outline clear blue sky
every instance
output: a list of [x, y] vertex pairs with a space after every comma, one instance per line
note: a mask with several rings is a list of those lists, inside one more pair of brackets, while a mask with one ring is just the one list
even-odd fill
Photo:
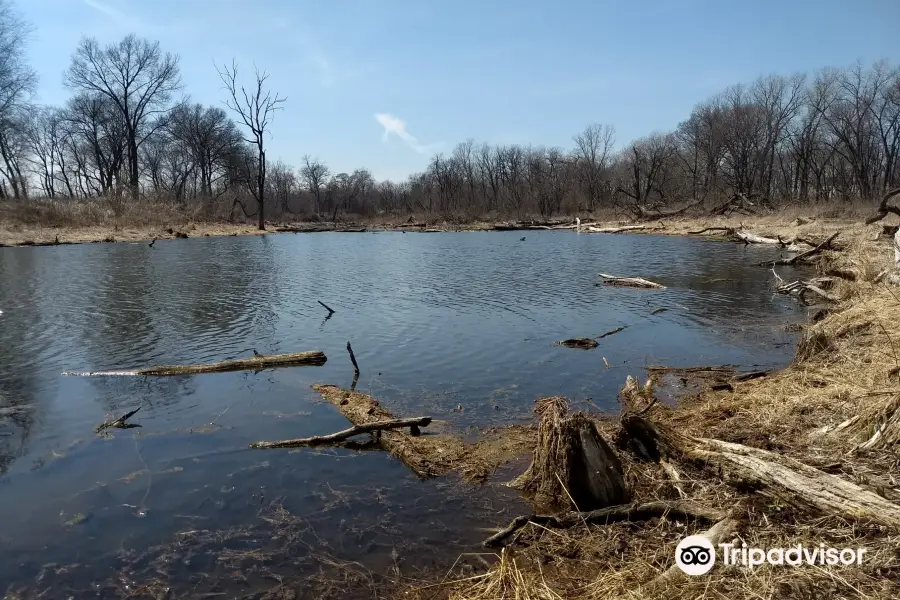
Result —
[[750, 81], [762, 74], [796, 72], [886, 58], [900, 63], [900, 0], [320, 0], [15, 0], [18, 9], [35, 27], [28, 53], [40, 76], [39, 102], [61, 104], [68, 96], [61, 77], [82, 34], [112, 43], [131, 33], [160, 41], [164, 49], [180, 55], [185, 90], [194, 101], [220, 105], [224, 96], [214, 66], [235, 58], [248, 76], [254, 62], [271, 73], [271, 85], [289, 99], [273, 123], [269, 156], [297, 165], [306, 152], [323, 159], [337, 172], [367, 166], [377, 178], [401, 179], [425, 166], [433, 150], [446, 151], [467, 138], [496, 143], [530, 143], [570, 148], [572, 136], [592, 121], [615, 124], [619, 145], [652, 132], [674, 128], [697, 103], [733, 83]]

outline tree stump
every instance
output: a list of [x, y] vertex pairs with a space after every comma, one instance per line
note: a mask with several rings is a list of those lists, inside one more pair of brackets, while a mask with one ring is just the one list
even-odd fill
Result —
[[601, 435], [594, 421], [580, 412], [568, 417], [568, 404], [564, 398], [555, 397], [538, 400], [534, 411], [540, 418], [538, 443], [534, 451], [532, 463], [526, 472], [511, 484], [535, 495], [540, 503], [559, 508], [589, 511], [630, 502], [630, 494], [625, 482], [622, 465], [614, 451]]

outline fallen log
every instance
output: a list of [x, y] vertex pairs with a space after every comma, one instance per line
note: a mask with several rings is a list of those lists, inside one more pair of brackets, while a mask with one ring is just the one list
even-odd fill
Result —
[[773, 261], [764, 261], [758, 264], [761, 266], [765, 266], [770, 267], [780, 265], [788, 266], [793, 265], [800, 261], [806, 260], [828, 248], [831, 244], [838, 236], [840, 232], [836, 232], [830, 236], [830, 237], [813, 248], [791, 258], [785, 259], [780, 259]]
[[619, 277], [601, 273], [600, 272], [599, 276], [604, 279], [603, 285], [631, 287], [653, 289], [665, 289], [667, 288], [663, 285], [642, 278], [632, 277]]
[[63, 372], [64, 376], [173, 376], [247, 370], [262, 370], [278, 367], [301, 366], [316, 366], [324, 364], [327, 360], [325, 354], [319, 350], [295, 353], [274, 355], [260, 355], [248, 358], [228, 360], [209, 364], [157, 366], [139, 369], [86, 372]]
[[700, 468], [720, 475], [727, 482], [741, 489], [747, 489], [748, 485], [762, 494], [776, 499], [798, 510], [841, 517], [851, 520], [863, 520], [890, 527], [900, 528], [900, 506], [855, 484], [783, 455], [752, 447], [706, 438], [693, 438], [652, 422], [640, 415], [626, 414], [620, 419], [624, 438], [634, 447], [643, 448], [643, 457], [657, 462], [662, 458], [694, 464]]
[[747, 244], [783, 245], [783, 243], [780, 239], [774, 238], [768, 238], [751, 232], [739, 231], [735, 231], [735, 235], [739, 240], [743, 241]]
[[692, 519], [712, 522], [723, 517], [721, 512], [686, 501], [655, 501], [642, 504], [632, 503], [584, 512], [569, 512], [562, 515], [544, 515], [536, 514], [519, 516], [512, 520], [509, 525], [482, 542], [485, 547], [496, 547], [503, 546], [506, 539], [529, 523], [562, 529], [577, 526], [585, 523], [602, 524], [602, 525], [625, 521], [635, 522], [648, 520], [653, 518]]
[[652, 227], [645, 225], [633, 225], [617, 227], [608, 227], [602, 228], [582, 225], [582, 231], [590, 233], [602, 233], [613, 234], [631, 231], [652, 230], [660, 229], [660, 227]]
[[736, 233], [736, 229], [732, 227], [720, 226], [715, 226], [713, 227], [707, 227], [701, 230], [688, 232], [689, 235], [701, 235], [707, 232], [714, 231], [724, 231], [730, 235], [734, 235]]
[[379, 433], [383, 431], [404, 428], [409, 428], [412, 436], [420, 436], [419, 427], [427, 427], [432, 421], [432, 417], [416, 417], [418, 418], [397, 419], [371, 422], [363, 425], [356, 425], [352, 427], [329, 435], [300, 438], [278, 441], [263, 441], [251, 443], [249, 447], [266, 449], [277, 448], [301, 447], [340, 443], [354, 436], [366, 433]]

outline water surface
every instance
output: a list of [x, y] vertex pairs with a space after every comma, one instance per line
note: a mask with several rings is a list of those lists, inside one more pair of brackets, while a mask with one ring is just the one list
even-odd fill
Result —
[[[445, 562], [484, 538], [483, 527], [500, 523], [524, 508], [514, 493], [494, 483], [473, 491], [451, 477], [422, 483], [385, 453], [336, 450], [264, 451], [246, 449], [251, 441], [330, 433], [347, 422], [309, 388], [314, 381], [349, 386], [353, 373], [344, 345], [351, 340], [362, 370], [358, 388], [377, 397], [398, 416], [428, 414], [459, 429], [531, 420], [532, 401], [543, 395], [567, 395], [575, 408], [616, 409], [615, 396], [628, 374], [643, 376], [646, 365], [735, 364], [746, 370], [780, 367], [793, 357], [793, 338], [783, 326], [803, 319], [806, 312], [791, 299], [771, 294], [770, 271], [753, 264], [773, 256], [773, 249], [659, 236], [578, 235], [566, 232], [524, 232], [325, 234], [193, 239], [142, 243], [0, 249], [0, 592], [10, 586], [119, 597], [154, 579], [177, 590], [243, 592], [272, 586], [273, 577], [318, 573], [324, 561], [352, 561], [387, 576]], [[325, 366], [167, 378], [61, 377], [60, 372], [207, 362], [251, 355], [253, 349], [266, 354], [322, 349], [329, 359]], [[597, 286], [597, 272], [645, 277], [669, 286], [663, 292]], [[111, 440], [93, 435], [93, 429], [108, 414], [119, 415], [138, 406], [137, 429], [114, 430]], [[556, 340], [596, 336], [620, 326], [627, 327], [590, 352], [559, 347]], [[208, 537], [219, 530], [228, 556], [210, 554]], [[317, 299], [336, 309], [330, 319]]]

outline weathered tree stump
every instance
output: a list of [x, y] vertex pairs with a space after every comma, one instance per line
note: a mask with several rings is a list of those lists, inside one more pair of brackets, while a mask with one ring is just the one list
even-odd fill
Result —
[[586, 511], [627, 503], [630, 499], [630, 494], [625, 482], [622, 465], [614, 451], [601, 435], [594, 421], [580, 413], [568, 416], [568, 406], [565, 398], [553, 397], [539, 400], [534, 411], [540, 418], [538, 446], [534, 449], [532, 465], [512, 485], [534, 494], [539, 502], [551, 506]]

